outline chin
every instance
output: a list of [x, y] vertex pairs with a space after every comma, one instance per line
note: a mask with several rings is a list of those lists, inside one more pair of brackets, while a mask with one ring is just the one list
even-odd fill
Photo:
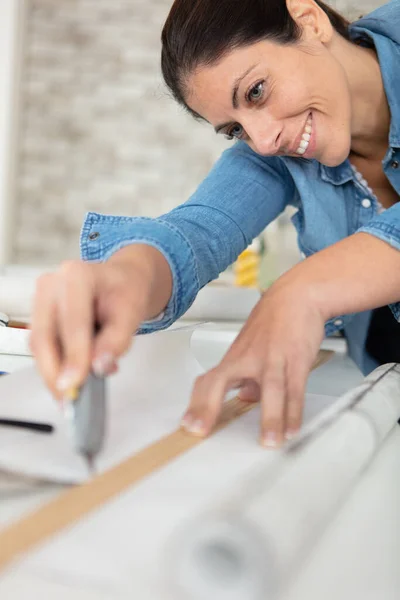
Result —
[[319, 162], [328, 167], [335, 167], [341, 165], [344, 161], [348, 159], [350, 153], [351, 145], [350, 139], [345, 143], [330, 143], [328, 148], [324, 149], [320, 157]]

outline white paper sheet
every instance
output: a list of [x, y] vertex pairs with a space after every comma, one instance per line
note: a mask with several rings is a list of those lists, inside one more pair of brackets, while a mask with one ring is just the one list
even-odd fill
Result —
[[[193, 332], [193, 328], [182, 328], [136, 338], [132, 348], [120, 362], [120, 372], [109, 379], [108, 430], [105, 448], [96, 463], [97, 470], [101, 472], [117, 464], [130, 455], [177, 428], [189, 398], [194, 379], [201, 373], [202, 369], [190, 350], [190, 340]], [[46, 390], [42, 381], [34, 368], [29, 368], [0, 379], [0, 415], [4, 418], [15, 418], [48, 422], [56, 426], [56, 432], [51, 435], [37, 434], [21, 430], [2, 428], [0, 432], [0, 468], [59, 482], [78, 482], [87, 478], [87, 468], [83, 460], [74, 451], [65, 419], [58, 405]]]

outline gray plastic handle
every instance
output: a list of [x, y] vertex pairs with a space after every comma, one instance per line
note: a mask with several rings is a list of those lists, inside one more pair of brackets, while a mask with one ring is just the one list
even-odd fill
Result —
[[105, 434], [106, 410], [106, 383], [104, 378], [97, 377], [93, 374], [90, 374], [81, 389], [77, 400], [71, 403], [71, 417], [75, 446], [77, 451], [89, 457], [95, 457], [100, 451], [103, 445]]

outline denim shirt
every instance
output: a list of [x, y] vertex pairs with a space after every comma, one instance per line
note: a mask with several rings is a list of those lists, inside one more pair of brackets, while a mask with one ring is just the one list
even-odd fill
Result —
[[[188, 310], [200, 289], [226, 269], [251, 242], [290, 204], [297, 210], [292, 219], [297, 232], [300, 251], [308, 256], [356, 232], [367, 232], [400, 250], [400, 202], [382, 212], [377, 198], [362, 177], [354, 171], [348, 159], [338, 167], [326, 167], [314, 160], [288, 157], [263, 157], [254, 153], [244, 142], [238, 142], [222, 154], [210, 173], [187, 202], [159, 218], [121, 217], [88, 213], [81, 235], [81, 256], [86, 261], [105, 261], [121, 248], [134, 243], [145, 243], [157, 248], [169, 263], [173, 278], [173, 292], [168, 305], [158, 320], [142, 323], [141, 334], [168, 327]], [[391, 115], [391, 123], [388, 150], [383, 162], [384, 171], [394, 189], [400, 194], [400, 0], [393, 0], [350, 26], [351, 39], [372, 40], [377, 51]], [[378, 365], [364, 349], [372, 311], [348, 315], [339, 315], [326, 324], [326, 335], [344, 329], [351, 357], [366, 374]], [[390, 306], [396, 318], [400, 322], [400, 303]]]

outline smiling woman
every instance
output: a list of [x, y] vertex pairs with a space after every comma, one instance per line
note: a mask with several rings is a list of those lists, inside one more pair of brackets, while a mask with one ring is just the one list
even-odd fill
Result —
[[69, 263], [38, 283], [32, 327], [32, 346], [40, 371], [54, 393], [64, 397], [69, 388], [80, 385], [91, 368], [100, 375], [110, 374], [136, 332], [146, 333], [167, 327], [187, 311], [201, 288], [227, 268], [261, 231], [290, 204], [298, 210], [293, 219], [300, 247], [307, 259], [288, 271], [267, 290], [221, 363], [197, 381], [182, 425], [194, 434], [205, 435], [214, 427], [227, 391], [238, 387], [243, 400], [261, 400], [261, 442], [274, 448], [297, 433], [301, 423], [306, 380], [324, 335], [340, 331], [346, 336], [350, 355], [365, 374], [386, 361], [400, 361], [400, 176], [400, 0], [394, 0], [352, 25], [320, 0], [175, 0], [162, 34], [162, 72], [174, 98], [194, 116], [236, 142], [224, 152], [204, 182], [187, 202], [155, 220], [88, 214], [82, 233], [82, 261]]

